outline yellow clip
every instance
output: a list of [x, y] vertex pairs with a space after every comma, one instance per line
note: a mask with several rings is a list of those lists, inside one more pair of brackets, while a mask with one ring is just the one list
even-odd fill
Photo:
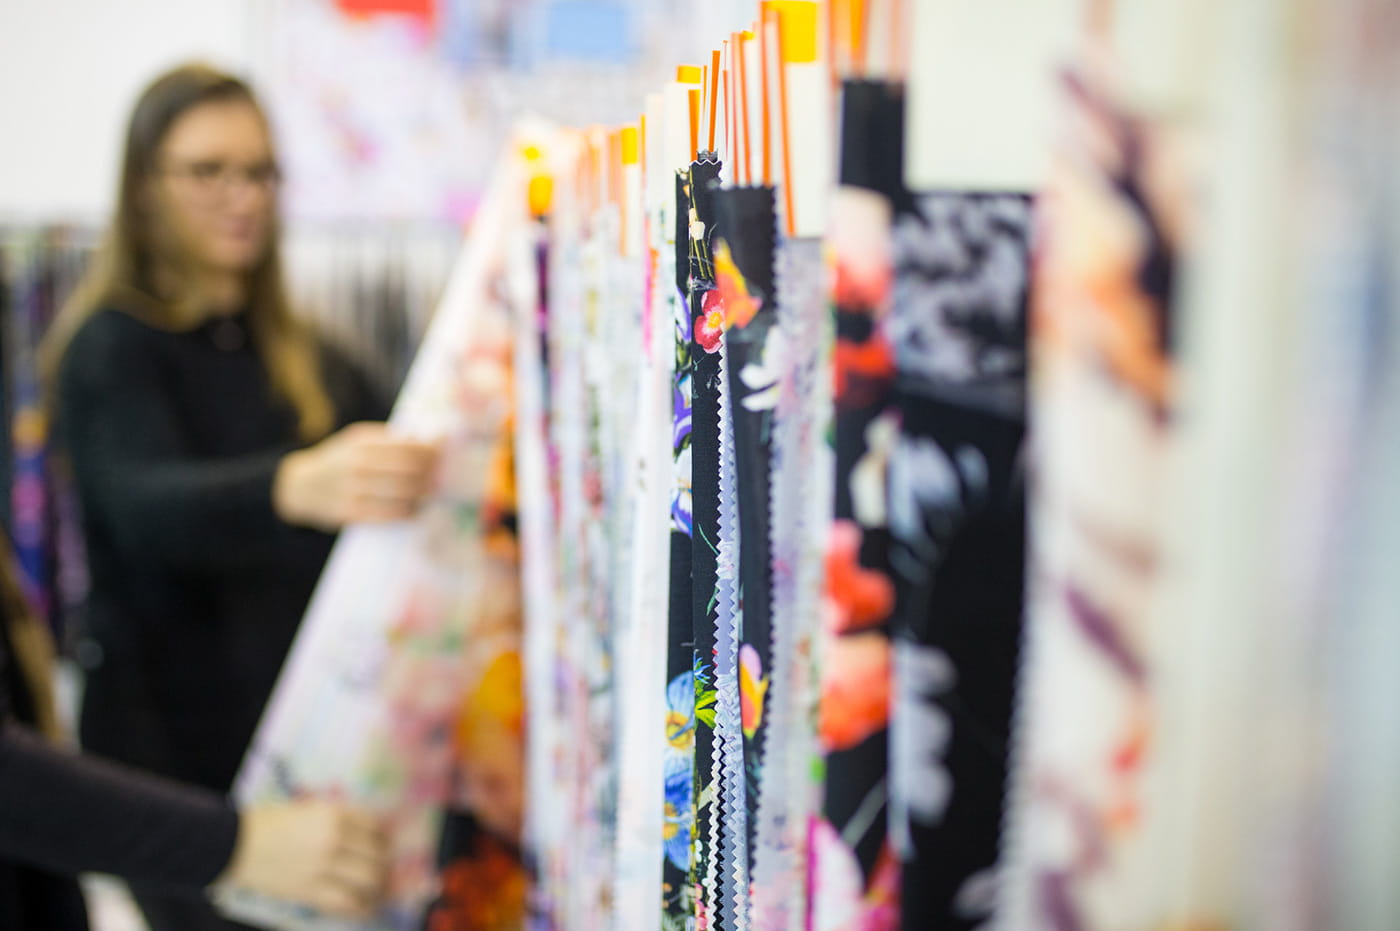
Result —
[[765, 0], [764, 6], [778, 12], [781, 18], [782, 45], [780, 54], [783, 61], [787, 64], [817, 62], [817, 39], [818, 5], [814, 0]]
[[552, 205], [553, 187], [553, 178], [547, 174], [538, 174], [529, 179], [527, 190], [528, 205], [531, 215], [537, 218], [546, 216], [550, 211]]
[[677, 67], [677, 82], [685, 84], [701, 85], [703, 78], [703, 69], [699, 66], [682, 65]]
[[637, 164], [639, 160], [638, 128], [632, 124], [621, 128], [621, 158], [622, 164], [627, 165]]

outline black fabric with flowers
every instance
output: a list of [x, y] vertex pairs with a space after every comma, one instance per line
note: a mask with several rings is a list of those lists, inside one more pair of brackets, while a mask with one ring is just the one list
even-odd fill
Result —
[[[851, 857], [860, 868], [863, 900], [874, 901], [891, 895], [893, 864], [887, 841], [888, 692], [889, 617], [893, 604], [889, 574], [889, 534], [882, 515], [868, 503], [884, 499], [883, 472], [875, 439], [892, 403], [892, 355], [882, 323], [889, 286], [879, 284], [888, 268], [874, 269], [875, 286], [847, 289], [842, 282], [855, 276], [854, 261], [838, 249], [835, 254], [835, 384], [834, 388], [835, 522], [827, 553], [829, 599], [841, 606], [841, 622], [824, 634], [821, 734], [826, 760], [823, 822], [841, 852], [816, 855]], [[880, 82], [850, 81], [843, 88], [841, 185], [882, 202], [887, 213], [902, 195], [903, 86]], [[817, 886], [814, 907], [861, 907], [856, 902], [825, 900], [826, 892]], [[888, 237], [888, 226], [867, 230], [871, 238]], [[857, 584], [874, 595], [856, 598]]]
[[1013, 194], [931, 194], [917, 197], [894, 221], [895, 293], [889, 331], [896, 362], [894, 405], [900, 423], [887, 474], [895, 605], [893, 618], [895, 686], [891, 727], [890, 831], [892, 844], [903, 865], [901, 888], [903, 928], [974, 928], [992, 915], [1007, 770], [1010, 724], [1021, 631], [1025, 536], [1025, 489], [1022, 461], [1026, 364], [1025, 336], [1031, 207], [1029, 197]]
[[[692, 452], [693, 535], [692, 546], [692, 660], [696, 697], [713, 688], [715, 669], [715, 630], [718, 576], [720, 436], [719, 385], [723, 340], [713, 341], [705, 337], [705, 325], [717, 302], [712, 251], [715, 228], [715, 189], [722, 166], [711, 153], [701, 153], [699, 160], [692, 163], [688, 190], [690, 197], [688, 304], [691, 322], [691, 351], [693, 363]], [[692, 881], [705, 873], [712, 852], [704, 842], [716, 812], [716, 803], [700, 804], [712, 772], [714, 732], [710, 715], [702, 715], [696, 706], [694, 790], [697, 803]]]
[[725, 335], [733, 433], [740, 545], [738, 568], [741, 615], [739, 677], [746, 785], [749, 867], [756, 849], [757, 805], [764, 748], [764, 703], [772, 664], [771, 501], [772, 431], [773, 412], [772, 380], [765, 376], [765, 346], [777, 319], [774, 276], [776, 218], [773, 188], [733, 188], [720, 192], [719, 228], [724, 244], [716, 262], [729, 325]]

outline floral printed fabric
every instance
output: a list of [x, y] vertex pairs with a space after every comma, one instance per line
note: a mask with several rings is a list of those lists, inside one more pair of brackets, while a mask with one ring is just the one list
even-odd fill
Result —
[[734, 301], [735, 312], [726, 334], [727, 356], [737, 480], [739, 551], [739, 588], [742, 611], [741, 645], [738, 657], [738, 681], [744, 748], [744, 776], [746, 791], [746, 845], [750, 862], [742, 867], [750, 872], [756, 844], [757, 812], [765, 736], [765, 708], [772, 679], [770, 484], [773, 419], [781, 367], [774, 282], [775, 202], [772, 188], [738, 188], [721, 192], [721, 229], [724, 240], [718, 250], [717, 266], [723, 266], [719, 292]]
[[[1027, 655], [1020, 696], [1017, 806], [1010, 848], [1017, 851], [1003, 895], [1000, 919], [1017, 928], [1147, 927], [1154, 922], [1139, 878], [1154, 867], [1144, 856], [1141, 779], [1154, 714], [1148, 621], [1160, 584], [1163, 471], [1174, 441], [1172, 303], [1179, 235], [1184, 226], [1175, 197], [1175, 171], [1151, 125], [1129, 118], [1102, 86], [1071, 74], [1064, 83], [1072, 124], [1086, 129], [1064, 139], [1043, 204], [1033, 293], [1031, 422], [1036, 455], [1027, 621]], [[1056, 838], [1056, 843], [1020, 843], [1031, 838]]]
[[870, 931], [898, 926], [899, 870], [887, 838], [889, 731], [893, 653], [889, 627], [896, 596], [890, 573], [885, 477], [891, 441], [898, 431], [893, 403], [894, 351], [887, 334], [893, 284], [891, 226], [894, 204], [900, 195], [903, 89], [879, 83], [847, 82], [843, 99], [842, 186], [833, 203], [829, 236], [836, 338], [834, 361], [835, 421], [835, 520], [828, 532], [818, 727], [825, 768], [825, 805], [809, 830], [809, 928]]
[[[681, 295], [675, 318], [676, 353], [673, 434], [678, 479], [673, 514], [668, 661], [668, 675], [673, 689], [682, 676], [690, 688], [689, 715], [703, 723], [693, 729], [684, 774], [679, 759], [667, 760], [667, 855], [663, 870], [663, 921], [672, 925], [696, 914], [701, 886], [698, 880], [708, 869], [708, 849], [696, 846], [697, 820], [710, 818], [712, 792], [706, 792], [712, 770], [715, 607], [718, 579], [719, 457], [718, 376], [721, 341], [705, 328], [716, 309], [711, 241], [714, 223], [710, 188], [720, 174], [719, 162], [706, 155], [676, 179], [676, 284]], [[670, 807], [683, 805], [686, 813], [673, 819]], [[685, 858], [679, 856], [684, 836]]]
[[514, 931], [524, 926], [530, 878], [523, 866], [519, 849], [486, 830], [473, 818], [454, 812], [446, 817], [443, 833], [443, 847], [446, 858], [441, 869], [439, 895], [429, 908], [423, 926], [425, 931]]
[[678, 718], [694, 721], [694, 660], [692, 610], [693, 492], [692, 405], [694, 378], [692, 325], [689, 300], [690, 251], [689, 216], [690, 209], [689, 172], [676, 176], [676, 283], [680, 296], [674, 304], [675, 365], [673, 375], [673, 444], [675, 472], [672, 507], [667, 663], [668, 754], [666, 762], [663, 883], [662, 892], [663, 927], [677, 926], [694, 912], [694, 894], [691, 879], [691, 850], [694, 834], [694, 729], [692, 723], [688, 739], [679, 745], [671, 743], [672, 722]]
[[[438, 855], [440, 894], [428, 911], [427, 931], [503, 931], [523, 925], [528, 880], [520, 851], [525, 802], [524, 689], [521, 649], [521, 625], [513, 437], [507, 422], [499, 431], [489, 461], [485, 491], [479, 507], [479, 551], [475, 556], [483, 588], [493, 596], [474, 601], [471, 634], [461, 652], [462, 665], [470, 671], [453, 730], [451, 743], [455, 764], [447, 820]], [[510, 369], [498, 358], [467, 359], [478, 367], [502, 368], [509, 397]]]
[[714, 734], [713, 761], [710, 778], [710, 799], [705, 818], [707, 833], [697, 841], [704, 844], [706, 869], [702, 877], [703, 899], [696, 913], [702, 924], [712, 928], [742, 928], [747, 906], [747, 870], [746, 789], [743, 773], [743, 737], [740, 700], [739, 661], [742, 612], [740, 599], [738, 559], [740, 548], [737, 484], [732, 407], [727, 356], [722, 356], [719, 386], [720, 444], [719, 557], [714, 638], [714, 690], [698, 700], [712, 702]]
[[894, 223], [895, 290], [890, 327], [898, 381], [894, 406], [900, 426], [888, 453], [887, 492], [895, 598], [890, 778], [891, 841], [902, 863], [902, 928], [973, 928], [989, 920], [993, 909], [1013, 695], [1021, 631], [1025, 503], [1022, 463], [1026, 358], [1025, 329], [1031, 221], [1030, 198], [1021, 195], [933, 194], [916, 197]]
[[[494, 596], [476, 601], [470, 635], [460, 647], [462, 667], [469, 670], [452, 729], [452, 783], [446, 828], [437, 849], [440, 894], [428, 911], [427, 931], [491, 931], [519, 927], [525, 917], [526, 874], [519, 850], [525, 813], [525, 689], [521, 655], [521, 602], [519, 598], [519, 550], [515, 509], [514, 437], [509, 419], [498, 424], [486, 458], [486, 481], [477, 509], [475, 562], [482, 586]], [[462, 361], [478, 375], [494, 375], [482, 381], [512, 397], [510, 359], [499, 345], [484, 353], [476, 351]], [[405, 682], [405, 693], [423, 689], [423, 682]], [[401, 749], [410, 753], [420, 742], [412, 741]]]
[[765, 340], [762, 370], [776, 380], [769, 388], [756, 385], [749, 399], [774, 397], [770, 464], [772, 639], [769, 686], [764, 708], [764, 753], [761, 763], [751, 889], [751, 926], [758, 931], [780, 931], [801, 926], [806, 910], [807, 826], [820, 809], [822, 787], [812, 764], [817, 755], [817, 699], [815, 645], [820, 632], [824, 534], [831, 523], [832, 464], [828, 442], [831, 419], [830, 359], [832, 342], [822, 241], [797, 237], [780, 242], [775, 260], [776, 320]]
[[716, 623], [718, 619], [719, 585], [721, 422], [720, 409], [722, 360], [728, 351], [724, 340], [722, 299], [715, 285], [713, 246], [716, 228], [715, 189], [722, 166], [711, 153], [701, 153], [700, 159], [690, 165], [689, 262], [688, 298], [691, 315], [693, 378], [693, 487], [695, 493], [691, 621], [694, 701], [704, 717], [697, 734], [694, 762], [696, 825], [691, 885], [695, 890], [698, 915], [715, 912], [715, 903], [706, 897], [705, 879], [714, 875], [714, 853], [709, 842], [717, 809], [714, 776], [714, 737], [716, 689]]

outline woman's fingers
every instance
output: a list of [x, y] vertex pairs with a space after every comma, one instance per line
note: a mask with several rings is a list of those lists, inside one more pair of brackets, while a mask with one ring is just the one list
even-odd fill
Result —
[[353, 476], [350, 494], [389, 500], [414, 500], [423, 498], [430, 489], [430, 484], [423, 476], [381, 472], [359, 471]]
[[341, 813], [336, 840], [323, 875], [323, 882], [328, 900], [327, 910], [355, 916], [369, 915], [383, 897], [389, 866], [386, 837], [373, 817], [363, 812], [346, 810]]
[[382, 438], [365, 442], [359, 451], [359, 465], [367, 470], [379, 472], [412, 475], [419, 475], [432, 470], [436, 465], [439, 453], [438, 445], [390, 438]]
[[343, 813], [338, 833], [338, 849], [347, 855], [383, 867], [387, 862], [388, 839], [378, 819], [368, 813], [357, 810], [347, 810]]
[[357, 494], [350, 499], [348, 505], [347, 522], [383, 522], [404, 520], [416, 514], [421, 504], [423, 495], [405, 495], [366, 492]]
[[375, 911], [384, 894], [389, 867], [388, 841], [372, 816], [335, 803], [311, 800], [254, 806], [241, 813], [239, 842], [224, 881], [274, 898], [307, 903], [329, 914], [347, 917], [367, 917]]
[[413, 442], [383, 439], [369, 444], [360, 450], [353, 468], [351, 495], [380, 499], [389, 507], [396, 510], [400, 504], [406, 502], [416, 507], [431, 490], [434, 482], [438, 456], [437, 446]]
[[437, 445], [401, 440], [382, 436], [365, 442], [356, 459], [349, 490], [352, 522], [382, 522], [402, 520], [416, 512], [423, 500], [432, 490], [438, 458]]
[[355, 423], [315, 446], [288, 455], [280, 466], [273, 490], [274, 507], [287, 522], [335, 530], [350, 523], [399, 521], [411, 517], [434, 488], [441, 445], [393, 436], [385, 424]]

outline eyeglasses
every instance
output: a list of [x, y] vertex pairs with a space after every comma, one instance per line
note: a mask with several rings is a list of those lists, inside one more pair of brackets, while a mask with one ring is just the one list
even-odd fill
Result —
[[270, 193], [276, 190], [281, 181], [281, 171], [274, 162], [265, 162], [248, 165], [240, 165], [217, 160], [206, 160], [165, 167], [160, 173], [186, 179], [190, 185], [201, 197], [213, 198], [228, 194], [240, 181], [265, 193]]

